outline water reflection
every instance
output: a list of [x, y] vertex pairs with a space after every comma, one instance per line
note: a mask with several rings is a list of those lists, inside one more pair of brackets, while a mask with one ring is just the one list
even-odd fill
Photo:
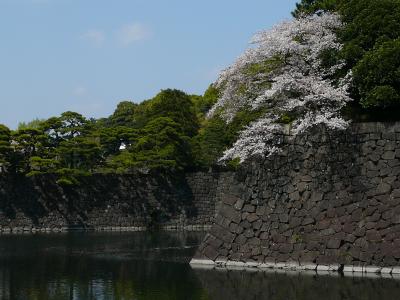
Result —
[[40, 300], [53, 299], [136, 299], [140, 300], [161, 299], [206, 299], [200, 283], [187, 263], [195, 250], [203, 235], [198, 233], [184, 234], [161, 233], [157, 234], [141, 233], [100, 234], [92, 233], [77, 233], [61, 235], [12, 236], [0, 236], [0, 299], [36, 299]]
[[399, 299], [400, 291], [400, 280], [382, 279], [343, 278], [336, 276], [316, 276], [293, 274], [282, 274], [240, 271], [192, 270], [188, 264], [198, 245], [203, 237], [203, 233], [139, 233], [76, 233], [49, 235], [18, 235], [0, 236], [0, 299], [43, 300], [85, 300], [89, 299], [104, 300], [112, 299], [125, 300], [267, 300], [374, 300]]
[[203, 288], [207, 290], [209, 295], [210, 299], [251, 300], [342, 300], [389, 300], [400, 299], [400, 280], [381, 278], [377, 279], [353, 277], [342, 277], [338, 275], [317, 275], [313, 272], [307, 273], [299, 273], [297, 272], [287, 273], [251, 271], [239, 271], [195, 269], [196, 274], [203, 284]]

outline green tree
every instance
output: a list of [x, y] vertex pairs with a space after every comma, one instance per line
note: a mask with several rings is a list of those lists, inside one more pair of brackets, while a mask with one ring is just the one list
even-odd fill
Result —
[[101, 128], [98, 130], [99, 134], [101, 151], [101, 155], [105, 158], [109, 156], [119, 154], [121, 146], [125, 146], [127, 148], [134, 144], [138, 137], [139, 133], [137, 129], [124, 126], [118, 126], [116, 127], [111, 127]]
[[66, 140], [62, 141], [57, 149], [57, 155], [60, 162], [63, 167], [70, 169], [78, 169], [84, 171], [93, 171], [101, 160], [101, 152], [100, 147], [95, 138], [91, 137], [76, 136], [76, 137]]
[[217, 88], [216, 88], [212, 85], [211, 84], [205, 92], [203, 96], [192, 95], [191, 97], [194, 104], [198, 117], [198, 118], [202, 119], [217, 101], [219, 97], [219, 92]]
[[361, 104], [366, 108], [377, 107], [381, 107], [385, 108], [400, 105], [400, 39], [396, 39], [384, 43], [367, 53], [363, 57], [354, 68], [354, 81], [358, 88], [361, 98]]
[[129, 149], [129, 151], [124, 151], [113, 158], [109, 164], [116, 169], [120, 171], [127, 171], [135, 169], [149, 170], [154, 169], [164, 169], [172, 171], [180, 171], [190, 167], [193, 162], [191, 154], [190, 141], [190, 137], [184, 135], [182, 125], [175, 122], [170, 118], [166, 117], [159, 117], [150, 121], [143, 129], [140, 133], [137, 139]]
[[238, 138], [241, 131], [248, 125], [259, 118], [266, 111], [262, 109], [254, 110], [250, 108], [240, 110], [231, 122], [227, 123], [218, 114], [210, 119], [206, 120], [198, 135], [194, 139], [193, 144], [195, 160], [198, 167], [208, 167], [216, 164], [218, 160], [226, 149], [231, 147]]
[[13, 168], [16, 172], [27, 173], [27, 174], [33, 171], [31, 164], [31, 157], [46, 157], [48, 154], [47, 142], [47, 138], [43, 131], [36, 129], [31, 129], [23, 129], [12, 133], [12, 137], [14, 150], [14, 155], [12, 161]]
[[10, 132], [9, 128], [1, 124], [0, 125], [0, 172], [3, 171], [7, 170], [10, 164], [10, 155], [12, 150], [10, 142], [11, 130]]
[[222, 155], [223, 151], [230, 145], [230, 141], [226, 134], [228, 126], [224, 120], [218, 116], [216, 116], [211, 119], [205, 121], [204, 125], [201, 129], [198, 136], [193, 139], [193, 150], [195, 158], [196, 165], [199, 167], [204, 168], [214, 165], [217, 161]]
[[27, 173], [28, 176], [31, 176], [39, 174], [56, 173], [59, 167], [59, 161], [53, 158], [46, 158], [39, 156], [33, 156], [29, 158], [30, 172]]
[[368, 51], [387, 41], [400, 37], [400, 0], [349, 0], [342, 3], [339, 7], [339, 11], [342, 16], [346, 26], [340, 34], [340, 37], [344, 44], [342, 54], [346, 60], [350, 68], [356, 65]]
[[296, 7], [292, 14], [295, 17], [300, 17], [301, 15], [308, 14], [313, 14], [319, 11], [336, 11], [339, 5], [343, 0], [302, 0], [301, 2], [297, 3], [296, 2]]
[[62, 140], [64, 139], [62, 133], [60, 129], [61, 129], [63, 125], [61, 120], [57, 117], [52, 117], [47, 120], [41, 123], [41, 127], [40, 128], [46, 135], [48, 139], [49, 144], [53, 147], [57, 147]]
[[63, 138], [67, 140], [76, 137], [80, 135], [85, 131], [86, 127], [89, 123], [87, 119], [80, 114], [75, 112], [69, 111], [62, 113], [59, 119], [60, 122], [61, 120], [61, 126], [59, 130]]
[[[393, 108], [399, 108], [398, 62], [398, 40], [400, 36], [400, 0], [302, 0], [296, 7], [293, 15], [297, 17], [302, 14], [312, 14], [319, 11], [334, 11], [340, 14], [344, 23], [344, 28], [337, 33], [343, 44], [343, 48], [339, 53], [339, 57], [345, 59], [346, 63], [345, 71], [352, 70], [355, 78], [351, 93], [352, 98], [357, 102], [351, 105], [353, 110], [352, 117], [358, 118], [355, 114], [366, 114], [360, 108], [368, 109], [369, 119], [374, 119], [375, 115], [393, 115]], [[335, 53], [326, 60], [335, 59]], [[386, 109], [387, 114], [383, 113]]]
[[52, 117], [47, 120], [42, 122], [40, 128], [47, 136], [50, 144], [54, 147], [58, 147], [59, 144], [63, 141], [68, 140], [86, 133], [90, 132], [90, 128], [91, 122], [84, 117], [80, 114], [75, 112], [68, 111], [63, 113], [62, 113], [60, 117]]
[[37, 118], [29, 122], [20, 122], [18, 125], [18, 130], [25, 129], [33, 128], [34, 129], [39, 129], [44, 121], [45, 121], [45, 119], [41, 119]]
[[117, 106], [117, 107], [114, 112], [109, 118], [110, 122], [112, 126], [123, 126], [134, 127], [136, 124], [136, 120], [135, 116], [138, 105], [132, 102], [128, 101], [121, 101]]
[[189, 96], [183, 92], [178, 90], [167, 89], [162, 91], [151, 100], [149, 104], [148, 119], [153, 120], [160, 117], [165, 117], [169, 118], [176, 123], [180, 125], [183, 135], [187, 136], [192, 137], [197, 134], [199, 128], [199, 124], [196, 113], [194, 105]]

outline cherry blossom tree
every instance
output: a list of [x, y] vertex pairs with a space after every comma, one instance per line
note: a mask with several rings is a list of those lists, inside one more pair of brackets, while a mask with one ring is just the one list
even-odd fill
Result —
[[235, 63], [223, 71], [214, 85], [221, 90], [221, 97], [208, 113], [209, 118], [218, 113], [228, 122], [232, 120], [237, 112], [245, 108], [257, 109], [264, 108], [267, 112], [259, 119], [251, 124], [242, 132], [233, 147], [224, 153], [222, 161], [239, 158], [241, 162], [254, 155], [269, 155], [280, 150], [279, 143], [280, 138], [286, 131], [290, 122], [290, 134], [294, 136], [321, 122], [331, 129], [345, 129], [349, 124], [341, 117], [340, 112], [346, 103], [351, 100], [347, 92], [352, 77], [350, 73], [340, 80], [334, 80], [334, 75], [343, 67], [344, 63], [338, 60], [327, 67], [322, 58], [327, 51], [338, 51], [343, 46], [338, 42], [335, 32], [343, 26], [338, 15], [329, 13], [307, 16], [281, 23], [269, 30], [257, 33], [252, 40], [253, 47], [249, 48]]

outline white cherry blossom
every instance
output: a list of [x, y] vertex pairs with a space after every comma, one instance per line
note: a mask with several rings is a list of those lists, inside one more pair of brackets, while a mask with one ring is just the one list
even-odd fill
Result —
[[334, 129], [344, 129], [349, 124], [340, 116], [340, 111], [350, 99], [347, 92], [351, 77], [351, 73], [338, 82], [331, 80], [332, 75], [343, 67], [343, 61], [339, 61], [334, 65], [324, 69], [322, 65], [321, 54], [327, 50], [339, 50], [342, 46], [339, 42], [334, 32], [343, 26], [337, 14], [326, 13], [320, 15], [306, 16], [301, 18], [283, 22], [268, 30], [257, 33], [252, 40], [254, 47], [250, 48], [229, 67], [221, 73], [214, 85], [221, 90], [221, 96], [217, 103], [213, 106], [208, 115], [210, 117], [218, 113], [228, 122], [232, 120], [237, 112], [246, 107], [250, 107], [254, 109], [266, 108], [267, 113], [242, 131], [238, 139], [231, 149], [227, 150], [221, 160], [226, 160], [237, 158], [243, 161], [256, 154], [267, 155], [279, 151], [279, 138], [287, 129], [287, 125], [280, 122], [282, 116], [290, 116], [295, 118], [291, 125], [291, 135], [296, 135], [315, 125], [323, 123], [328, 127]]

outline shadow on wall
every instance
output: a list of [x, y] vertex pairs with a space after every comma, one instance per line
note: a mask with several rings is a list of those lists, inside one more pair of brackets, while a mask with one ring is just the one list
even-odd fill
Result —
[[182, 218], [195, 218], [198, 214], [197, 206], [193, 203], [195, 197], [184, 175], [171, 176], [159, 175], [144, 176], [136, 174], [126, 175], [104, 175], [96, 174], [92, 176], [80, 178], [80, 186], [62, 187], [56, 184], [56, 178], [51, 175], [36, 176], [32, 178], [21, 176], [0, 177], [0, 227], [53, 227], [84, 228], [115, 226], [153, 226], [157, 224], [165, 224], [182, 222]]

